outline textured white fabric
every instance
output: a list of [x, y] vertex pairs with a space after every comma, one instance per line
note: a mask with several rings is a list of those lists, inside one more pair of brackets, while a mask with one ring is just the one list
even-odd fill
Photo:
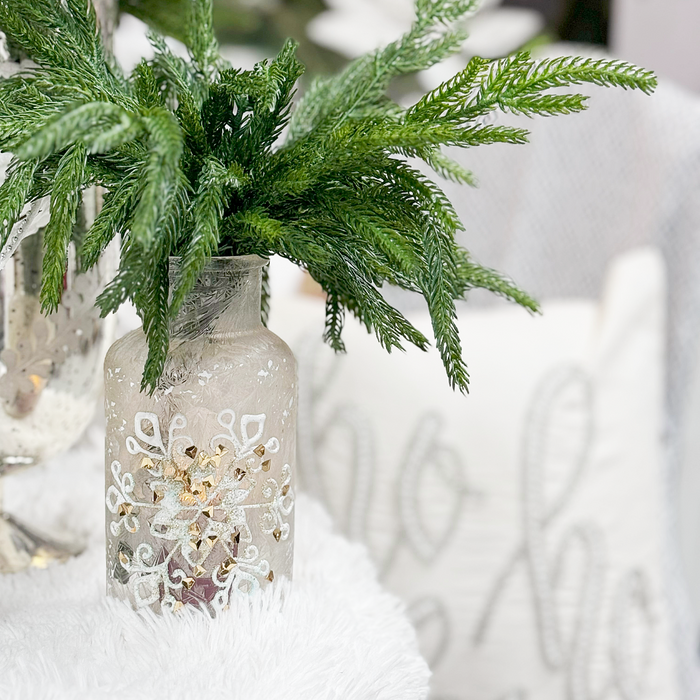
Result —
[[[468, 398], [450, 391], [437, 356], [413, 351], [388, 357], [356, 322], [349, 322], [345, 336], [349, 354], [335, 357], [320, 341], [318, 327], [301, 331], [303, 317], [321, 317], [321, 303], [277, 304], [271, 327], [284, 337], [299, 338], [294, 345], [300, 364], [300, 460], [304, 485], [326, 502], [345, 532], [368, 543], [387, 585], [410, 605], [425, 655], [433, 664], [435, 697], [465, 700], [584, 700], [601, 697], [624, 700], [674, 700], [678, 697], [661, 563], [662, 539], [664, 301], [663, 264], [657, 252], [647, 248], [626, 254], [612, 268], [601, 303], [586, 300], [548, 301], [540, 318], [510, 306], [463, 312], [459, 324], [472, 374], [472, 391]], [[426, 331], [427, 318], [420, 313], [410, 318]]]
[[80, 532], [89, 544], [86, 553], [64, 565], [0, 577], [0, 699], [5, 700], [183, 700], [193, 698], [248, 700], [424, 700], [427, 696], [429, 669], [419, 653], [414, 632], [399, 601], [382, 588], [364, 547], [332, 532], [329, 518], [319, 505], [303, 495], [297, 501], [297, 541], [294, 588], [276, 587], [275, 593], [239, 603], [228, 613], [215, 620], [193, 610], [162, 618], [149, 613], [137, 614], [121, 603], [105, 598], [103, 436], [98, 430], [93, 440], [52, 463], [6, 479], [7, 509], [46, 529], [58, 524], [53, 531]]
[[[590, 109], [582, 114], [552, 119], [507, 118], [508, 123], [532, 130], [531, 144], [522, 147], [492, 146], [454, 153], [461, 163], [475, 172], [481, 184], [477, 190], [445, 184], [467, 229], [460, 239], [482, 263], [507, 272], [522, 286], [541, 299], [573, 295], [594, 299], [599, 295], [606, 265], [617, 254], [638, 245], [654, 245], [661, 250], [668, 270], [666, 384], [666, 460], [664, 484], [669, 525], [665, 554], [678, 661], [686, 700], [700, 699], [700, 678], [697, 649], [700, 602], [700, 442], [694, 438], [700, 418], [700, 364], [700, 136], [700, 98], [662, 81], [654, 96], [600, 88], [584, 88], [590, 95]], [[560, 45], [555, 53], [575, 54], [578, 47]], [[472, 304], [493, 302], [485, 295], [473, 294]], [[399, 302], [409, 307], [417, 302], [404, 299]], [[682, 542], [685, 555], [683, 566], [679, 555]], [[692, 598], [688, 598], [687, 582], [689, 575]]]

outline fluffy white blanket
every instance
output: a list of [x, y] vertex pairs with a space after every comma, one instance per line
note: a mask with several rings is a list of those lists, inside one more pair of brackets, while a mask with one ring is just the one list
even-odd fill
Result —
[[415, 634], [398, 600], [381, 588], [365, 549], [333, 532], [328, 516], [317, 503], [301, 495], [297, 502], [297, 538], [294, 585], [290, 590], [278, 585], [275, 590], [238, 605], [215, 621], [196, 611], [183, 610], [168, 618], [136, 613], [121, 603], [106, 599], [104, 592], [103, 477], [100, 432], [95, 428], [81, 446], [59, 460], [6, 479], [6, 508], [29, 522], [59, 531], [80, 533], [88, 547], [81, 556], [63, 565], [0, 577], [0, 699], [5, 700], [100, 700], [104, 698], [142, 700], [207, 698], [245, 700], [415, 700], [427, 698], [429, 671], [418, 651]]

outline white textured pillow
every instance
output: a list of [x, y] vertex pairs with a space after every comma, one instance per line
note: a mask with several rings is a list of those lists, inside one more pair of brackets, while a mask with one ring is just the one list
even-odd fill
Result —
[[[335, 356], [321, 344], [317, 327], [323, 313], [316, 302], [287, 302], [273, 306], [272, 328], [292, 343], [300, 363], [300, 460], [303, 485], [325, 501], [342, 530], [367, 543], [388, 587], [406, 600], [419, 631], [422, 647], [434, 671], [434, 697], [464, 700], [674, 700], [677, 696], [661, 570], [662, 531], [661, 494], [663, 406], [664, 288], [662, 258], [649, 248], [622, 255], [611, 267], [602, 301], [569, 300], [546, 302], [543, 315], [535, 318], [514, 307], [465, 311], [460, 318], [460, 329], [472, 377], [469, 397], [450, 391], [437, 356], [413, 351], [387, 356], [358, 324], [349, 321], [345, 336], [348, 355]], [[427, 317], [417, 316], [410, 319], [427, 331]]]

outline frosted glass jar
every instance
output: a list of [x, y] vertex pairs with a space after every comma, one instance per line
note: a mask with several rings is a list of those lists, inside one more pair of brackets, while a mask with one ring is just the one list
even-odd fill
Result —
[[[288, 346], [260, 323], [261, 273], [266, 261], [256, 256], [212, 258], [171, 328], [171, 350], [163, 377], [152, 397], [138, 391], [148, 348], [141, 328], [128, 334], [112, 345], [105, 360], [107, 590], [109, 595], [130, 601], [135, 608], [151, 607], [154, 611], [176, 610], [188, 604], [218, 612], [226, 608], [232, 594], [249, 593], [292, 574], [295, 440], [296, 436], [296, 363]], [[170, 258], [171, 289], [179, 276], [179, 259]]]

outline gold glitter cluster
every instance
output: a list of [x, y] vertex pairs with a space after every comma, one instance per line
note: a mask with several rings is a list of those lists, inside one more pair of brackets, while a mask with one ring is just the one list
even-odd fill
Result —
[[[222, 460], [230, 451], [220, 443], [212, 455], [192, 445], [184, 450], [184, 455], [190, 460], [189, 464], [182, 464], [173, 459], [155, 461], [149, 456], [143, 457], [140, 464], [141, 469], [159, 474], [168, 481], [168, 486], [177, 489], [179, 503], [186, 508], [197, 508], [207, 519], [213, 519], [221, 497], [216, 491], [223, 474], [221, 467]], [[182, 585], [187, 590], [191, 590], [196, 582], [196, 578], [204, 577], [208, 573], [203, 564], [219, 540], [219, 535], [211, 533], [204, 536], [200, 525], [195, 521], [189, 525], [188, 530], [190, 537], [189, 546], [202, 555], [199, 563], [194, 566], [193, 575], [182, 579]], [[241, 536], [240, 530], [235, 528], [225, 549], [232, 554], [223, 560], [219, 566], [220, 574], [226, 576], [237, 566], [236, 557]], [[261, 459], [261, 471], [268, 472], [271, 467], [271, 459], [263, 459], [266, 450], [264, 444], [260, 444], [252, 450], [256, 456]], [[162, 484], [152, 487], [152, 503], [157, 507], [163, 499], [165, 495]], [[233, 478], [240, 482], [248, 472], [237, 466], [233, 472]], [[124, 515], [133, 513], [133, 505], [124, 502], [120, 507], [120, 513]], [[278, 543], [281, 538], [281, 530], [277, 528], [271, 533]], [[126, 564], [129, 558], [121, 551], [119, 557], [122, 564]], [[271, 570], [266, 578], [272, 583], [274, 574]], [[285, 485], [282, 490], [283, 496], [289, 492], [289, 486]]]
[[[172, 460], [155, 463], [152, 458], [147, 456], [143, 458], [140, 465], [142, 469], [159, 471], [165, 479], [173, 483], [174, 487], [180, 484], [179, 500], [182, 505], [188, 507], [193, 507], [207, 502], [208, 496], [207, 489], [212, 489], [217, 485], [221, 477], [218, 473], [222, 458], [229, 452], [223, 445], [217, 446], [215, 453], [211, 456], [192, 445], [183, 452], [191, 460], [190, 464], [184, 465]], [[152, 496], [153, 505], [157, 505], [163, 499], [164, 493], [155, 486]], [[206, 516], [211, 517], [213, 513], [205, 513]]]

